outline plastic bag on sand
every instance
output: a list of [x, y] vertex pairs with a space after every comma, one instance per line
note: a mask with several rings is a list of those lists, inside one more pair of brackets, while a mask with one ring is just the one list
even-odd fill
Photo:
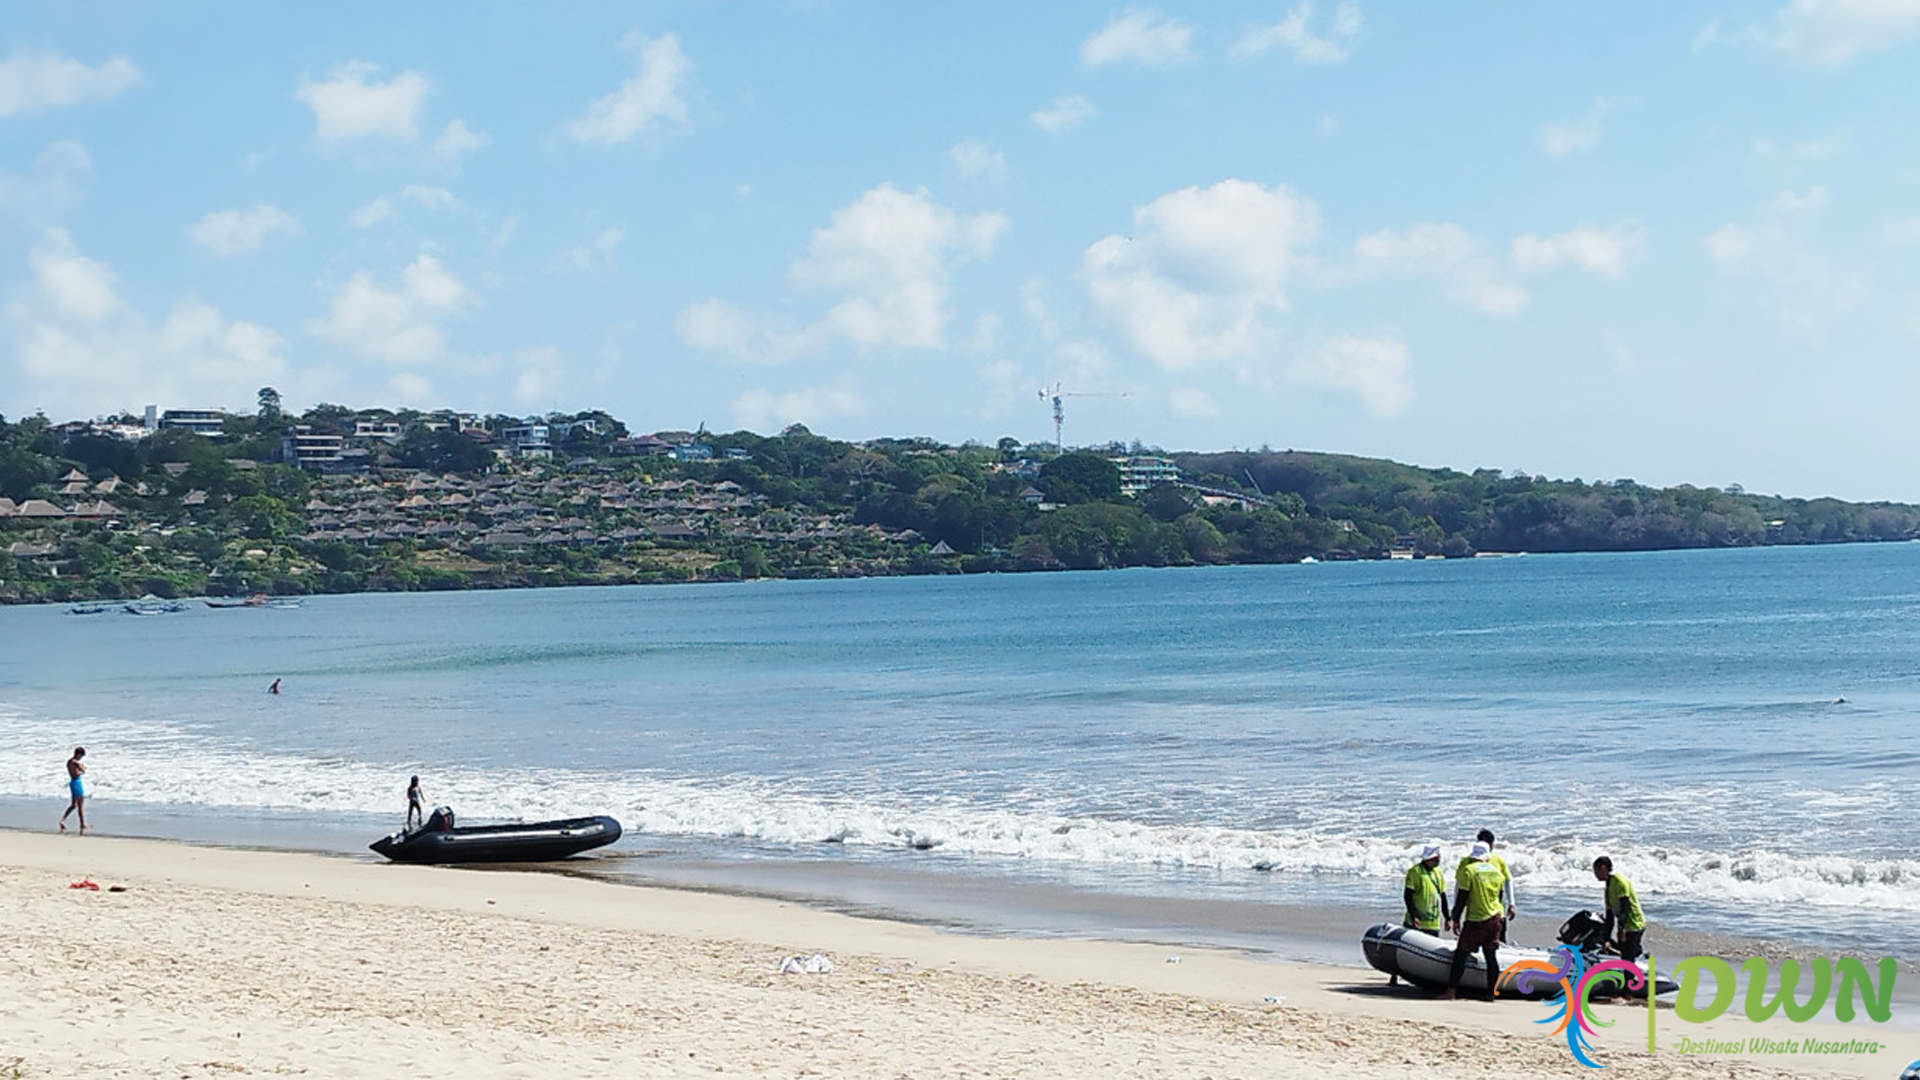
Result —
[[830, 974], [833, 970], [833, 965], [830, 959], [824, 955], [816, 953], [808, 957], [793, 955], [782, 958], [777, 971], [783, 974]]

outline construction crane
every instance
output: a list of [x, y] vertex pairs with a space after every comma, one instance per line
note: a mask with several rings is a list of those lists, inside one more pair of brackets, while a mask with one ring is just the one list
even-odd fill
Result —
[[1042, 400], [1051, 400], [1055, 439], [1054, 444], [1057, 452], [1065, 453], [1061, 434], [1064, 416], [1063, 409], [1063, 397], [1128, 397], [1128, 392], [1064, 392], [1059, 381], [1053, 385], [1051, 392], [1044, 386], [1037, 393]]

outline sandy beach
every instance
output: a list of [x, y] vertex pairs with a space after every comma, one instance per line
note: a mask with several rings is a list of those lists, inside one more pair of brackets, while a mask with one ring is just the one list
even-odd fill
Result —
[[[1371, 971], [1283, 964], [1224, 953], [1103, 942], [976, 937], [753, 898], [629, 887], [552, 874], [404, 867], [316, 855], [198, 847], [167, 842], [0, 832], [0, 1077], [308, 1075], [332, 1077], [871, 1076], [1386, 1077], [1584, 1074], [1561, 1044], [1532, 1027], [1543, 1011], [1527, 1003], [1442, 1002], [1392, 991]], [[1667, 1024], [1660, 1038], [1851, 1037], [1891, 1043], [1874, 1056], [1769, 1058], [1646, 1055], [1644, 1010], [1616, 1005], [1603, 1011], [1619, 1023], [1594, 1041], [1615, 1075], [1655, 1077], [1816, 1075], [1890, 1077], [1920, 1052], [1916, 1033], [1869, 1025]], [[779, 974], [784, 955], [829, 956], [831, 974]], [[100, 891], [69, 887], [86, 878]]]

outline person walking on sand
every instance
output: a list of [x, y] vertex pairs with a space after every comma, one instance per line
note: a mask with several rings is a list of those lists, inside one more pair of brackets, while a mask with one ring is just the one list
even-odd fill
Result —
[[408, 806], [406, 828], [410, 829], [419, 824], [424, 824], [425, 815], [424, 806], [425, 798], [422, 790], [419, 776], [415, 775], [411, 777], [407, 792]]
[[270, 685], [268, 692], [273, 695], [279, 695], [282, 679], [277, 676]]
[[1605, 884], [1604, 900], [1606, 909], [1604, 923], [1607, 937], [1615, 944], [1621, 959], [1632, 962], [1642, 954], [1642, 942], [1645, 926], [1644, 916], [1633, 887], [1624, 875], [1614, 872], [1610, 857], [1602, 855], [1593, 864], [1594, 877]]
[[66, 764], [70, 803], [59, 820], [59, 831], [65, 832], [67, 816], [77, 813], [79, 830], [82, 834], [88, 831], [84, 808], [86, 794], [83, 778], [86, 768], [83, 760], [86, 754], [84, 747], [76, 747]]
[[1496, 953], [1505, 927], [1501, 902], [1503, 874], [1489, 861], [1490, 847], [1484, 842], [1476, 842], [1456, 876], [1456, 902], [1449, 918], [1458, 926], [1458, 936], [1454, 948], [1446, 998], [1454, 1000], [1470, 956], [1476, 950], [1482, 951], [1487, 972], [1487, 989], [1492, 996], [1500, 970]]

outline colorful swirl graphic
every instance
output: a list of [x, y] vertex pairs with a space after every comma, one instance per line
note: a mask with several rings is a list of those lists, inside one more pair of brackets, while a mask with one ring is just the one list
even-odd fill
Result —
[[1495, 993], [1504, 986], [1522, 995], [1532, 995], [1557, 984], [1558, 989], [1542, 1001], [1553, 1013], [1535, 1023], [1554, 1025], [1551, 1033], [1565, 1035], [1570, 1052], [1584, 1067], [1605, 1068], [1592, 1058], [1589, 1038], [1600, 1027], [1611, 1027], [1614, 1022], [1594, 1017], [1589, 1000], [1594, 991], [1609, 988], [1643, 990], [1648, 976], [1635, 964], [1621, 960], [1609, 960], [1590, 965], [1580, 951], [1564, 946], [1553, 951], [1556, 963], [1534, 960], [1519, 961], [1504, 968], [1497, 981]]

